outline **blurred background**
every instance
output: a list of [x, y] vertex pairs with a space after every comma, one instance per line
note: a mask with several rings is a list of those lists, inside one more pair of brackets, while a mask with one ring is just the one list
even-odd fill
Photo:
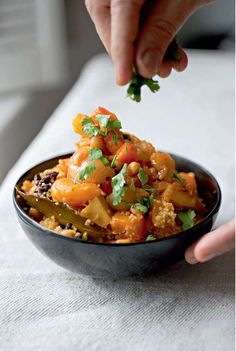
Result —
[[[83, 0], [0, 0], [0, 184], [7, 172], [34, 137], [38, 133], [42, 126], [78, 78], [83, 66], [89, 58], [105, 51], [97, 35], [93, 25], [86, 11]], [[219, 0], [208, 6], [201, 9], [193, 15], [182, 29], [178, 36], [180, 44], [187, 48], [210, 50], [221, 50], [234, 51], [234, 4], [234, 0]]]

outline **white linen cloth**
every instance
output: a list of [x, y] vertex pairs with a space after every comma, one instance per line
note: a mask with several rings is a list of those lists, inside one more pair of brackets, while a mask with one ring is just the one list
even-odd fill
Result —
[[99, 104], [114, 111], [122, 121], [122, 128], [154, 143], [158, 149], [167, 150], [187, 157], [203, 165], [215, 175], [223, 191], [223, 201], [217, 224], [222, 223], [233, 216], [233, 171], [233, 103], [234, 99], [233, 74], [233, 56], [227, 53], [190, 51], [189, 56], [189, 67], [185, 73], [179, 74], [173, 73], [169, 79], [161, 80], [161, 91], [154, 95], [144, 88], [142, 102], [138, 104], [125, 98], [126, 89], [117, 87], [114, 82], [112, 65], [106, 56], [96, 57], [87, 64], [80, 78], [39, 134], [9, 173], [0, 190], [0, 329], [0, 351], [57, 350], [109, 351], [113, 350], [156, 351], [233, 351], [234, 305], [234, 258], [231, 252], [208, 263], [191, 266], [183, 261], [151, 277], [119, 280], [92, 279], [65, 271], [43, 256], [32, 245], [18, 225], [12, 204], [12, 190], [17, 178], [28, 168], [46, 158], [72, 150], [74, 142], [79, 138], [72, 133], [71, 120], [77, 112], [91, 113]]

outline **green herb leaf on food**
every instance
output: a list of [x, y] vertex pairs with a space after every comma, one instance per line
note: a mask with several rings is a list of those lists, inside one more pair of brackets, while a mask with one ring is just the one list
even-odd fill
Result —
[[93, 163], [91, 163], [85, 167], [80, 171], [79, 176], [81, 180], [86, 180], [93, 172], [96, 168], [96, 165]]
[[88, 135], [92, 137], [93, 136], [98, 136], [96, 135], [100, 134], [100, 130], [99, 127], [97, 127], [94, 123], [91, 118], [87, 117], [89, 118], [85, 118], [82, 122], [82, 128], [84, 132]]
[[110, 166], [113, 168], [116, 167], [115, 161], [116, 161], [117, 156], [116, 154], [113, 158]]
[[131, 204], [131, 207], [141, 212], [146, 213], [148, 212], [148, 208], [145, 206], [139, 203], [135, 204]]
[[151, 234], [148, 234], [148, 236], [147, 236], [145, 241], [152, 241], [157, 239]]
[[136, 191], [135, 182], [133, 178], [131, 180], [131, 185], [130, 183], [132, 191], [135, 192]]
[[196, 214], [194, 210], [189, 209], [188, 211], [182, 211], [178, 213], [178, 217], [182, 223], [182, 230], [184, 231], [194, 226], [195, 224], [194, 218], [196, 217]]
[[143, 168], [140, 167], [138, 173], [138, 178], [140, 181], [143, 187], [148, 181], [148, 175]]
[[108, 115], [98, 115], [100, 114], [96, 115], [96, 119], [98, 120], [101, 127], [105, 127], [106, 128], [110, 117], [112, 116]]
[[116, 133], [113, 133], [112, 137], [113, 141], [116, 146], [118, 145], [118, 137]]
[[178, 180], [180, 184], [184, 184], [185, 180], [186, 179], [181, 178], [181, 177], [177, 171], [174, 171], [173, 173], [173, 177], [177, 179]]
[[113, 201], [113, 205], [118, 205], [121, 201], [122, 195], [124, 194], [125, 188], [125, 178], [127, 171], [127, 164], [124, 164], [122, 169], [121, 170], [117, 175], [112, 178], [112, 187]]
[[105, 166], [109, 165], [109, 162], [103, 154], [103, 153], [100, 149], [96, 148], [92, 148], [89, 152], [89, 160], [94, 160], [98, 159], [102, 161], [102, 162]]
[[117, 118], [111, 121], [108, 121], [107, 125], [107, 129], [109, 130], [116, 129], [121, 129], [122, 127], [121, 123]]

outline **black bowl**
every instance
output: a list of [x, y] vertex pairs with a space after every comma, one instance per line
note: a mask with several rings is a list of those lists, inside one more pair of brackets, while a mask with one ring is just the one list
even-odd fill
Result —
[[[16, 196], [16, 191], [14, 190], [13, 200], [20, 224], [28, 237], [39, 250], [59, 265], [71, 271], [87, 275], [99, 277], [110, 277], [114, 278], [123, 276], [140, 275], [152, 273], [162, 268], [172, 265], [183, 258], [186, 248], [205, 233], [210, 231], [215, 221], [221, 202], [221, 193], [220, 188], [216, 180], [209, 172], [199, 165], [182, 157], [171, 154], [176, 162], [176, 166], [179, 171], [194, 172], [196, 176], [200, 197], [203, 198], [208, 210], [206, 215], [202, 221], [190, 229], [172, 236], [158, 240], [128, 244], [110, 244], [92, 243], [59, 235], [52, 231], [42, 226], [32, 219], [24, 212], [22, 204]], [[27, 171], [18, 181], [16, 185], [20, 186], [25, 179], [32, 179], [35, 174], [41, 171], [55, 166], [59, 159], [68, 157], [71, 155], [63, 155], [43, 162]]]

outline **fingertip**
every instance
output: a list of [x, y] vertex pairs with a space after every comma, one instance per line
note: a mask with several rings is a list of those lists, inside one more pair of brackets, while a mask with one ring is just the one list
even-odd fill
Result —
[[136, 66], [139, 73], [141, 75], [146, 78], [151, 78], [155, 75], [156, 75], [159, 65], [160, 64], [157, 55], [151, 50], [147, 50], [142, 53], [143, 54], [137, 53], [136, 60]]
[[193, 265], [194, 264], [199, 263], [198, 259], [195, 256], [194, 250], [194, 246], [193, 245], [191, 246], [186, 250], [185, 254], [185, 258], [186, 262]]
[[117, 85], [122, 86], [126, 85], [131, 79], [132, 77], [132, 70], [130, 66], [130, 68], [118, 67], [117, 67], [115, 71], [116, 81]]
[[166, 78], [170, 75], [172, 70], [172, 66], [171, 63], [167, 62], [163, 62], [161, 65], [160, 70], [159, 68], [158, 75], [162, 78]]
[[181, 48], [179, 48], [178, 52], [180, 56], [180, 61], [173, 61], [171, 62], [172, 66], [177, 72], [181, 72], [185, 70], [187, 67], [188, 63], [188, 59], [187, 55], [183, 49]]

